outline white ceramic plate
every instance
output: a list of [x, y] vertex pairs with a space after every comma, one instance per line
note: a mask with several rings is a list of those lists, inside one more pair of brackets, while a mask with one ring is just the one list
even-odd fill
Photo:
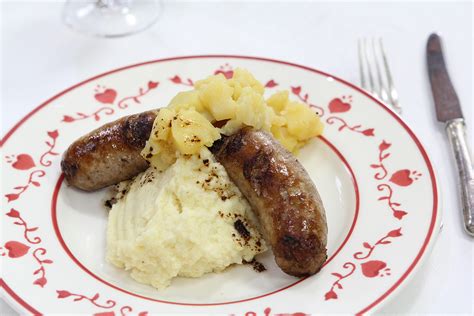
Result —
[[[425, 151], [412, 131], [397, 115], [363, 91], [342, 80], [310, 68], [268, 59], [233, 56], [195, 56], [159, 60], [118, 69], [95, 77], [70, 88], [45, 102], [20, 121], [2, 140], [2, 238], [0, 253], [2, 257], [2, 285], [6, 299], [21, 312], [56, 313], [60, 312], [125, 314], [130, 313], [218, 313], [242, 315], [264, 315], [339, 312], [361, 313], [374, 310], [396, 292], [413, 273], [433, 243], [440, 222], [437, 187], [434, 171]], [[193, 81], [215, 73], [231, 76], [235, 67], [246, 67], [266, 86], [268, 94], [280, 89], [289, 89], [292, 98], [307, 102], [320, 114], [326, 125], [323, 137], [315, 139], [301, 151], [298, 157], [318, 187], [326, 208], [329, 229], [328, 260], [321, 272], [309, 278], [298, 279], [285, 275], [276, 266], [270, 252], [259, 258], [269, 270], [259, 274], [245, 266], [232, 267], [220, 274], [211, 274], [199, 279], [176, 279], [168, 289], [160, 291], [133, 281], [126, 273], [104, 262], [107, 213], [103, 207], [105, 192], [85, 193], [65, 186], [60, 170], [60, 155], [72, 141], [96, 127], [125, 115], [163, 106], [179, 91], [191, 88]]]

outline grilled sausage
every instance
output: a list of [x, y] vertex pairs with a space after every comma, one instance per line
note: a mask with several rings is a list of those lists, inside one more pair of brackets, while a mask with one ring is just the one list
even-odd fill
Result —
[[327, 226], [325, 213], [322, 202], [316, 188], [304, 168], [293, 155], [281, 146], [269, 133], [249, 128], [244, 128], [235, 134], [217, 141], [211, 149], [217, 159], [225, 168], [230, 177], [248, 200], [253, 210], [257, 213], [267, 241], [271, 244], [276, 262], [281, 269], [288, 274], [299, 277], [311, 275], [319, 271], [327, 257]]
[[131, 178], [149, 167], [147, 161], [141, 157], [140, 153], [149, 137], [157, 111], [148, 111], [125, 117], [109, 123], [91, 132], [75, 141], [64, 154], [61, 163], [61, 167], [67, 181], [71, 185], [80, 189], [88, 191], [99, 189]]
[[[327, 227], [324, 209], [319, 194], [305, 170], [292, 154], [284, 149], [269, 133], [248, 128], [244, 128], [235, 134], [217, 141], [211, 149], [217, 159], [225, 168], [231, 178], [246, 197], [259, 218], [267, 240], [272, 246], [276, 262], [284, 272], [296, 276], [306, 276], [318, 272], [326, 259]], [[129, 116], [107, 124], [93, 131], [74, 142], [64, 154], [61, 166], [68, 184], [87, 191], [99, 189], [131, 178], [147, 168], [149, 164], [139, 155], [149, 137], [157, 111], [149, 111]]]

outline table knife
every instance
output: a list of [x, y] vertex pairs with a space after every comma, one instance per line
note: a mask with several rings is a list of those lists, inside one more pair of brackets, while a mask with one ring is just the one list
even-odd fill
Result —
[[429, 77], [438, 121], [445, 123], [445, 126], [458, 169], [464, 225], [466, 232], [470, 235], [474, 237], [474, 173], [472, 165], [471, 153], [467, 142], [465, 122], [458, 97], [450, 80], [446, 67], [442, 50], [440, 37], [436, 34], [431, 34], [427, 43], [427, 60]]

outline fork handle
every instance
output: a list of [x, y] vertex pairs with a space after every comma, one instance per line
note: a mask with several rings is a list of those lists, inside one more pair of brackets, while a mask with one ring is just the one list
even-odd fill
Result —
[[470, 236], [474, 237], [474, 172], [472, 166], [472, 160], [466, 136], [465, 124], [464, 119], [454, 119], [446, 122], [446, 128], [451, 145], [455, 158], [460, 180], [461, 198], [462, 203], [464, 224], [466, 231]]

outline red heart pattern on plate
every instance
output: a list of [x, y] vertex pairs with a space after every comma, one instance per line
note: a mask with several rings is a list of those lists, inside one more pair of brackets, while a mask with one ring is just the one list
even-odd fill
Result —
[[386, 267], [387, 265], [385, 262], [377, 260], [374, 260], [361, 264], [362, 269], [362, 273], [367, 277], [375, 277], [379, 275], [380, 271]]
[[336, 98], [331, 101], [330, 102], [328, 107], [330, 112], [333, 113], [341, 113], [349, 111], [351, 109], [351, 105], [349, 103], [343, 102], [340, 98]]
[[277, 83], [272, 79], [265, 84], [265, 88], [272, 88], [278, 85], [278, 83]]
[[153, 89], [157, 87], [159, 83], [158, 82], [150, 81], [148, 83], [148, 87], [149, 89]]
[[104, 92], [95, 94], [95, 99], [100, 102], [106, 104], [113, 104], [117, 95], [117, 92], [113, 89], [106, 89]]
[[8, 250], [8, 256], [11, 258], [18, 258], [23, 256], [27, 253], [30, 248], [30, 247], [20, 242], [14, 241], [10, 241], [6, 243], [4, 247]]
[[12, 165], [13, 168], [20, 170], [27, 170], [32, 168], [36, 166], [35, 165], [34, 161], [30, 155], [26, 154], [19, 154], [16, 158], [16, 160]]
[[396, 172], [391, 176], [390, 181], [400, 186], [408, 186], [412, 184], [413, 183], [413, 179], [410, 177], [411, 173], [410, 170], [406, 169], [404, 169]]
[[233, 76], [233, 72], [234, 74], [233, 70], [224, 71], [222, 70], [218, 70], [214, 73], [215, 75], [222, 74], [224, 75], [226, 79], [231, 79]]

